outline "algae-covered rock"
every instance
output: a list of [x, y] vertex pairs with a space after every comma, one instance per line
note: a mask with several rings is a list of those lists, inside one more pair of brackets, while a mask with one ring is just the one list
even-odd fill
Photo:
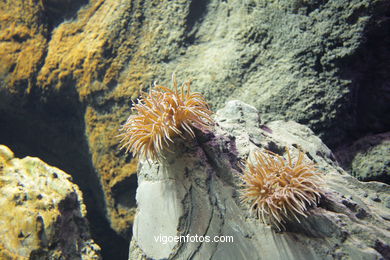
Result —
[[[138, 208], [134, 225], [129, 259], [258, 259], [322, 259], [388, 259], [390, 252], [390, 207], [386, 201], [389, 197], [389, 185], [376, 182], [363, 183], [348, 174], [337, 165], [331, 152], [309, 128], [292, 121], [274, 121], [262, 126], [255, 108], [239, 101], [232, 101], [216, 113], [216, 125], [213, 133], [198, 132], [195, 141], [177, 139], [170, 149], [175, 152], [167, 152], [161, 162], [142, 162], [138, 177], [137, 200]], [[261, 223], [257, 217], [249, 213], [249, 205], [240, 202], [240, 160], [244, 159], [256, 149], [264, 148], [286, 157], [285, 146], [289, 148], [295, 158], [298, 153], [298, 148], [304, 151], [306, 159], [317, 164], [326, 183], [324, 187], [325, 193], [317, 207], [310, 207], [307, 218], [300, 218], [300, 222], [289, 220], [284, 230], [280, 231], [266, 224]], [[216, 236], [220, 239], [231, 240], [223, 242], [214, 242]], [[210, 242], [205, 242], [207, 236]]]
[[354, 176], [360, 180], [367, 181], [373, 180], [380, 181], [390, 184], [390, 133], [382, 133], [384, 134], [370, 135], [358, 140], [351, 145], [342, 147], [335, 152], [342, 166], [350, 172]]
[[48, 165], [38, 158], [28, 157], [21, 159], [15, 158], [11, 150], [5, 146], [0, 145], [0, 259], [100, 259], [100, 248], [90, 237], [88, 223], [85, 217], [86, 213], [81, 191], [72, 181], [71, 176], [57, 168]]

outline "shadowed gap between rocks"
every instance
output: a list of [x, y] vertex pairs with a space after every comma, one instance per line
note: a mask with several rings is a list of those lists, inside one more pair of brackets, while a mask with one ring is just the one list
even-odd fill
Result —
[[195, 40], [195, 35], [197, 31], [198, 28], [196, 26], [197, 23], [201, 22], [207, 11], [207, 4], [210, 2], [207, 0], [192, 0], [190, 5], [186, 22], [186, 35], [187, 35], [185, 43], [188, 45], [194, 44]]
[[83, 6], [90, 2], [87, 0], [46, 0], [43, 4], [44, 10], [44, 14], [50, 31], [65, 20], [69, 20], [74, 19], [77, 15], [78, 10]]
[[372, 20], [366, 30], [365, 40], [358, 50], [355, 55], [346, 59], [340, 64], [341, 72], [341, 78], [352, 81], [351, 86], [352, 91], [350, 96], [349, 119], [344, 122], [340, 122], [340, 128], [346, 128], [348, 134], [340, 144], [340, 142], [334, 143], [325, 136], [324, 139], [328, 146], [335, 150], [344, 144], [351, 143], [368, 134], [379, 134], [390, 130], [390, 117], [386, 116], [390, 111], [390, 76], [388, 72], [390, 69], [390, 50], [388, 47], [390, 44], [390, 22], [390, 3], [385, 3], [377, 8], [381, 10]]
[[[341, 166], [352, 174], [351, 170], [353, 158], [359, 154], [366, 154], [369, 150], [383, 142], [388, 138], [386, 132], [390, 131], [390, 117], [386, 116], [390, 113], [390, 76], [388, 72], [390, 69], [390, 50], [388, 47], [390, 44], [390, 19], [390, 4], [388, 1], [378, 8], [377, 16], [370, 23], [366, 29], [365, 40], [354, 55], [345, 60], [341, 65], [341, 78], [351, 81], [351, 89], [349, 113], [349, 119], [344, 122], [340, 122], [339, 128], [346, 128], [348, 136], [338, 143], [333, 143], [329, 140], [326, 142], [338, 156], [338, 160]], [[364, 181], [370, 181], [374, 180], [389, 184], [390, 180], [388, 175], [384, 174], [383, 175], [361, 179]], [[374, 142], [368, 137], [377, 136]], [[379, 139], [382, 135], [383, 139]]]
[[72, 175], [74, 183], [78, 185], [83, 193], [84, 202], [87, 208], [87, 217], [90, 226], [92, 238], [102, 249], [103, 259], [127, 259], [129, 242], [114, 232], [104, 214], [105, 206], [103, 192], [92, 164], [85, 136], [84, 116], [84, 109], [81, 104], [74, 88], [69, 88], [58, 93], [51, 93], [49, 98], [47, 93], [43, 93], [35, 88], [28, 96], [21, 96], [11, 95], [3, 89], [0, 89], [0, 143], [6, 145], [14, 152], [16, 157], [22, 158], [26, 156], [38, 157], [50, 165], [57, 167]]

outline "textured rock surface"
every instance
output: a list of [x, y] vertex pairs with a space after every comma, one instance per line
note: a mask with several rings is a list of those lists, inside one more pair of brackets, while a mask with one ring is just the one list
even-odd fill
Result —
[[343, 167], [348, 170], [351, 174], [359, 179], [364, 181], [375, 180], [384, 182], [390, 185], [390, 132], [382, 134], [367, 136], [355, 142], [351, 145], [342, 147], [336, 151], [336, 155]]
[[[218, 111], [216, 115], [218, 125], [213, 133], [199, 133], [196, 141], [178, 141], [173, 148], [175, 152], [166, 154], [167, 159], [160, 163], [143, 163], [139, 174], [137, 194], [138, 210], [135, 220], [129, 259], [296, 259], [387, 259], [390, 255], [390, 224], [389, 185], [377, 182], [361, 183], [337, 166], [331, 152], [309, 128], [291, 121], [275, 121], [260, 127], [259, 114], [255, 108], [238, 101], [230, 101], [225, 108]], [[315, 161], [323, 172], [326, 183], [326, 195], [322, 198], [319, 207], [309, 209], [310, 216], [300, 223], [292, 222], [288, 223], [284, 232], [277, 232], [248, 213], [248, 205], [242, 205], [238, 198], [238, 162], [259, 147], [266, 148], [283, 155], [285, 145], [297, 155], [297, 145], [306, 151], [307, 160]], [[171, 236], [188, 234], [202, 236], [233, 236], [234, 243], [172, 242], [168, 243], [156, 242], [154, 236]]]
[[28, 157], [21, 159], [15, 158], [12, 152], [6, 146], [0, 145], [0, 259], [100, 259], [100, 247], [94, 243], [90, 236], [85, 207], [82, 198], [82, 194], [78, 187], [71, 182], [71, 176], [56, 168], [48, 165], [37, 158]]
[[[302, 0], [234, 0], [230, 1], [212, 0], [173, 1], [141, 0], [106, 1], [102, 0], [79, 1], [73, 0], [45, 1], [17, 0], [0, 2], [0, 140], [19, 154], [33, 154], [73, 174], [74, 180], [84, 190], [88, 212], [96, 212], [92, 216], [106, 215], [115, 231], [128, 239], [135, 207], [134, 190], [126, 187], [136, 187], [136, 161], [117, 150], [117, 129], [128, 115], [132, 100], [138, 96], [140, 84], [146, 87], [156, 79], [162, 84], [168, 83], [171, 73], [176, 70], [178, 79], [194, 78], [194, 88], [205, 93], [216, 110], [232, 97], [239, 98], [250, 103], [262, 112], [262, 118], [267, 121], [286, 118], [308, 125], [330, 145], [335, 145], [347, 139], [353, 139], [371, 132], [384, 132], [389, 130], [389, 117], [383, 116], [389, 112], [388, 92], [389, 72], [389, 18], [390, 2], [386, 0], [342, 0], [338, 1]], [[40, 133], [46, 133], [44, 143]], [[90, 217], [92, 225], [97, 218]], [[113, 246], [124, 242], [116, 241]]]

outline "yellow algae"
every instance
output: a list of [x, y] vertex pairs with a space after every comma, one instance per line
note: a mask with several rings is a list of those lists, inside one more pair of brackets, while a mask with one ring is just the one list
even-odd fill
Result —
[[128, 229], [134, 222], [135, 215], [136, 213], [136, 209], [134, 208], [129, 211], [129, 209], [124, 209], [120, 207], [119, 207], [114, 211], [110, 212], [110, 218], [115, 220], [115, 222], [111, 223], [113, 229], [116, 230], [124, 231]]
[[[118, 131], [121, 121], [113, 119], [120, 117], [118, 114], [114, 116], [109, 114], [102, 115], [92, 108], [88, 107], [85, 115], [86, 129], [94, 166], [98, 169], [102, 185], [106, 198], [109, 219], [112, 227], [120, 233], [129, 228], [134, 218], [133, 213], [130, 213], [128, 208], [119, 210], [118, 206], [115, 202], [111, 190], [115, 185], [131, 175], [136, 173], [137, 169], [138, 161], [134, 159], [126, 163], [123, 157], [118, 157]], [[124, 115], [126, 110], [122, 108], [123, 109], [119, 109]]]
[[[108, 64], [105, 74], [101, 75], [101, 82], [106, 86], [112, 83], [114, 87], [104, 87], [95, 81], [88, 84], [80, 85], [78, 90], [82, 100], [95, 91], [105, 91], [104, 100], [113, 102], [127, 100], [130, 105], [131, 100], [135, 100], [139, 95], [141, 87], [145, 88], [152, 83], [153, 77], [157, 70], [157, 67], [152, 60], [148, 59], [150, 51], [158, 40], [158, 31], [152, 28], [150, 24], [146, 23], [141, 25], [134, 23], [130, 29], [131, 33], [125, 32], [115, 39], [119, 42], [107, 41], [105, 46], [117, 46], [115, 56], [107, 59]], [[125, 161], [123, 156], [119, 156], [118, 147], [118, 137], [120, 125], [125, 119], [129, 112], [129, 107], [116, 107], [115, 110], [108, 112], [88, 106], [86, 110], [85, 117], [86, 133], [92, 157], [93, 164], [99, 173], [101, 182], [106, 198], [108, 215], [112, 228], [118, 232], [121, 233], [128, 229], [134, 218], [133, 209], [122, 208], [115, 202], [111, 190], [115, 185], [131, 175], [136, 173], [138, 161], [133, 159], [129, 162]], [[136, 9], [133, 14], [134, 21], [136, 21], [137, 12], [141, 16], [141, 9]], [[106, 32], [103, 28], [102, 33]]]
[[40, 15], [44, 9], [42, 5], [36, 5], [35, 0], [26, 0], [22, 1], [0, 1], [0, 23], [5, 24], [8, 22], [16, 22], [22, 24], [22, 23], [27, 25], [31, 28], [37, 28], [41, 27], [41, 17]]
[[0, 145], [0, 158], [4, 160], [6, 162], [14, 158], [14, 154], [8, 147], [4, 145]]
[[[119, 136], [118, 138], [120, 122], [112, 122], [112, 115], [99, 115], [93, 108], [88, 107], [86, 112], [85, 119], [87, 127], [88, 139], [91, 148], [93, 164], [99, 169], [101, 179], [103, 184], [108, 186], [104, 188], [108, 191], [118, 182], [124, 179], [136, 171], [137, 167], [137, 162], [133, 160], [131, 163], [126, 163], [118, 157], [117, 151]], [[107, 151], [107, 147], [112, 148]]]
[[[0, 240], [0, 259], [27, 259], [32, 251], [42, 247], [41, 235], [44, 235], [49, 241], [55, 236], [56, 230], [56, 221], [61, 214], [58, 209], [58, 204], [66, 198], [70, 194], [74, 192], [76, 193], [81, 205], [82, 205], [82, 195], [77, 186], [68, 181], [69, 175], [54, 167], [49, 166], [37, 158], [27, 157], [22, 159], [14, 158], [11, 150], [4, 146], [0, 146], [0, 160], [7, 162], [3, 167], [3, 172], [0, 176], [0, 207], [2, 211], [0, 218], [0, 237], [7, 236], [7, 240]], [[86, 215], [85, 207], [80, 206], [81, 217]]]
[[0, 32], [0, 55], [2, 58], [2, 62], [0, 66], [0, 76], [7, 76], [10, 88], [17, 82], [21, 80], [31, 80], [32, 76], [38, 69], [39, 63], [42, 61], [46, 47], [46, 40], [44, 36], [31, 30], [26, 26], [12, 24], [10, 27]]
[[29, 257], [25, 257], [14, 253], [5, 248], [0, 244], [0, 259], [5, 260], [25, 260], [29, 259]]
[[108, 183], [109, 188], [114, 186], [125, 178], [137, 173], [138, 164], [138, 160], [134, 158], [130, 163], [125, 164], [122, 166], [117, 168], [110, 172], [110, 176], [112, 176], [106, 180], [110, 181]]
[[[121, 18], [127, 15], [122, 8], [117, 8], [119, 3], [115, 2], [92, 1], [89, 5], [78, 12], [78, 19], [63, 23], [54, 30], [48, 48], [48, 52], [43, 66], [38, 75], [38, 84], [44, 87], [53, 86], [60, 88], [74, 81], [81, 100], [96, 92], [107, 91], [106, 99], [118, 100], [124, 97], [135, 99], [138, 95], [139, 86], [152, 79], [150, 63], [145, 57], [149, 48], [157, 39], [153, 32], [151, 34], [148, 27], [141, 30], [136, 22], [129, 32], [126, 27], [116, 26], [118, 31], [115, 35], [112, 29], [113, 24], [126, 24], [130, 18]], [[106, 86], [113, 83], [117, 86], [111, 91]], [[134, 15], [141, 11], [137, 8]]]
[[2, 61], [0, 64], [0, 77], [3, 77], [8, 84], [8, 90], [13, 91], [16, 83], [24, 80], [29, 83], [39, 68], [40, 64], [43, 60], [47, 44], [47, 40], [44, 35], [47, 33], [45, 26], [40, 23], [40, 14], [43, 8], [34, 4], [34, 1], [4, 1], [0, 3], [0, 26], [2, 29], [0, 32], [0, 57], [2, 57]]
[[[8, 166], [12, 158], [14, 158], [14, 154], [13, 153], [7, 146], [1, 145], [0, 146], [0, 175], [4, 174], [3, 173], [4, 168]], [[0, 187], [6, 184], [6, 180], [1, 180], [0, 178]]]
[[109, 37], [111, 20], [105, 20], [106, 15], [116, 9], [117, 2], [103, 4], [104, 1], [92, 1], [89, 5], [81, 9], [78, 13], [78, 19], [62, 23], [53, 31], [51, 40], [48, 49], [48, 53], [44, 64], [38, 76], [38, 82], [42, 87], [51, 86], [55, 86], [58, 88], [65, 87], [69, 80], [74, 80], [78, 89], [80, 97], [82, 100], [91, 93], [102, 89], [101, 85], [95, 82], [108, 67], [110, 76], [103, 76], [106, 82], [117, 76], [122, 66], [117, 63], [111, 69], [110, 64], [112, 60], [104, 55], [105, 46], [110, 44], [111, 38]]

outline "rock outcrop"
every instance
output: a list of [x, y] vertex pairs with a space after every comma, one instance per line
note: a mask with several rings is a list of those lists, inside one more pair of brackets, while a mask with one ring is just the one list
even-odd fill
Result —
[[[216, 126], [212, 133], [198, 133], [196, 140], [177, 140], [171, 148], [174, 152], [165, 154], [166, 158], [159, 162], [142, 162], [138, 178], [137, 199], [138, 208], [134, 225], [129, 259], [282, 259], [388, 259], [390, 255], [390, 224], [389, 185], [377, 182], [362, 183], [348, 174], [337, 165], [331, 152], [309, 128], [292, 121], [274, 121], [264, 125], [260, 124], [259, 113], [255, 108], [239, 101], [229, 101], [225, 107], [216, 113]], [[306, 152], [306, 159], [315, 162], [323, 173], [323, 177], [326, 183], [325, 192], [318, 206], [310, 209], [308, 218], [300, 218], [301, 223], [289, 221], [285, 230], [278, 232], [249, 213], [247, 205], [240, 203], [239, 196], [239, 162], [255, 149], [265, 148], [281, 155], [285, 153], [286, 146], [297, 156], [297, 146]], [[201, 242], [199, 236], [208, 237], [212, 240], [216, 236], [231, 236], [234, 242]], [[191, 242], [184, 240], [187, 235], [194, 236]], [[173, 241], [173, 236], [183, 236], [182, 240]]]
[[86, 211], [81, 192], [77, 186], [71, 182], [71, 176], [57, 168], [48, 165], [38, 158], [28, 157], [21, 159], [15, 158], [11, 150], [5, 146], [0, 145], [0, 206], [1, 210], [0, 217], [0, 259], [7, 259], [91, 259], [100, 259], [100, 248], [90, 237], [88, 222], [86, 218]]
[[345, 145], [336, 150], [336, 156], [343, 168], [349, 171], [354, 176], [360, 180], [367, 181], [375, 180], [390, 184], [390, 133], [388, 132], [382, 134], [370, 135], [358, 140], [351, 145]]

